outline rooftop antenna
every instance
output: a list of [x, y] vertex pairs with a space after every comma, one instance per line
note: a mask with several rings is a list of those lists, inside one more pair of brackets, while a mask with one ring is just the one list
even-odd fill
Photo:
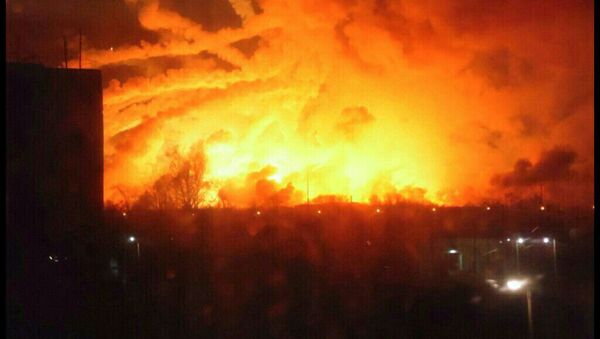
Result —
[[81, 25], [79, 28], [79, 69], [81, 69], [82, 57], [82, 34]]
[[20, 32], [17, 36], [17, 59], [20, 63], [22, 61], [21, 56], [21, 35]]
[[65, 68], [69, 69], [68, 68], [68, 64], [67, 45], [67, 41], [66, 36], [63, 35], [64, 46], [64, 50]]

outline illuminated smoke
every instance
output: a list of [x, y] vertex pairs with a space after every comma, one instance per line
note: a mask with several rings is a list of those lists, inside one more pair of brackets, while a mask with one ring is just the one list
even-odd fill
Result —
[[[532, 159], [554, 144], [566, 144], [577, 154], [576, 165], [581, 188], [593, 182], [593, 40], [593, 3], [509, 1], [480, 6], [468, 1], [428, 4], [417, 1], [259, 1], [203, 2], [187, 7], [201, 13], [211, 13], [201, 6], [219, 8], [212, 20], [202, 20], [173, 1], [129, 0], [119, 5], [135, 17], [136, 35], [115, 29], [111, 36], [135, 37], [136, 41], [120, 40], [119, 44], [108, 44], [101, 33], [87, 29], [83, 65], [104, 71], [105, 199], [114, 201], [147, 198], [171, 174], [169, 152], [174, 149], [185, 159], [196, 145], [203, 144], [204, 163], [202, 204], [246, 206], [304, 203], [308, 189], [311, 199], [366, 202], [429, 201], [440, 204], [463, 204], [497, 196], [499, 187], [489, 180], [499, 173], [507, 173], [519, 158]], [[573, 194], [573, 200], [584, 201], [591, 199], [586, 190]], [[15, 16], [33, 7], [27, 2]]]

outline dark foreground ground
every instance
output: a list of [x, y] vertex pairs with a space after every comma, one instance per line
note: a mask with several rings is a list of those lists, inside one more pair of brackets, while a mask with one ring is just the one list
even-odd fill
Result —
[[[98, 236], [84, 249], [72, 244], [58, 248], [18, 240], [19, 248], [36, 247], [34, 251], [9, 251], [9, 265], [13, 268], [7, 278], [7, 338], [506, 338], [515, 339], [528, 337], [525, 295], [500, 293], [485, 282], [483, 275], [472, 272], [450, 275], [430, 262], [427, 252], [427, 235], [412, 225], [338, 214], [327, 222], [314, 217], [289, 220], [248, 214], [243, 219], [219, 220], [193, 215], [187, 219], [152, 216], [131, 216], [131, 220], [108, 215], [106, 228], [113, 231]], [[558, 280], [549, 272], [532, 288], [534, 338], [593, 338], [593, 238], [593, 233], [566, 241], [558, 261]], [[135, 234], [137, 240], [128, 243], [129, 234]]]

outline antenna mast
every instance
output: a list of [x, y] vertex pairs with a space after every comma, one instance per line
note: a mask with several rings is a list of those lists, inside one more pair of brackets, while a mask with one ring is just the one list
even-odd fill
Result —
[[81, 25], [79, 28], [79, 69], [81, 69], [82, 57], [82, 34]]
[[65, 68], [68, 68], [68, 57], [67, 52], [68, 54], [67, 45], [67, 41], [66, 36], [63, 35], [64, 47], [64, 54], [65, 64]]

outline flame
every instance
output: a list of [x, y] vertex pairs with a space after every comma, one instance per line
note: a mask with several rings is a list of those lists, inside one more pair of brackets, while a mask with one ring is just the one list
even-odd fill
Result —
[[[287, 1], [266, 0], [259, 2], [263, 12], [255, 13], [251, 1], [231, 1], [242, 20], [242, 26], [210, 32], [194, 21], [159, 5], [158, 1], [138, 1], [138, 19], [143, 27], [158, 34], [160, 41], [85, 51], [87, 67], [118, 66], [144, 70], [122, 81], [112, 79], [104, 91], [105, 139], [105, 200], [133, 200], [151, 191], [159, 179], [167, 174], [176, 177], [169, 154], [174, 150], [185, 159], [199, 150], [203, 155], [203, 204], [245, 206], [268, 204], [296, 205], [310, 199], [334, 199], [359, 202], [413, 200], [441, 204], [456, 203], [467, 195], [475, 195], [488, 185], [490, 169], [509, 165], [511, 160], [491, 155], [463, 134], [457, 136], [450, 132], [470, 127], [483, 106], [490, 124], [502, 127], [510, 123], [502, 112], [516, 108], [499, 92], [481, 94], [481, 82], [468, 75], [456, 76], [465, 66], [466, 52], [429, 39], [427, 30], [420, 25], [407, 27], [412, 36], [427, 42], [412, 54], [407, 54], [408, 43], [381, 24], [381, 19], [360, 4], [349, 10], [341, 2]], [[479, 166], [473, 166], [467, 158], [475, 152], [479, 157]], [[168, 67], [162, 63], [165, 58], [177, 59], [177, 67]], [[427, 67], [415, 58], [422, 58], [434, 66]], [[408, 8], [414, 16], [422, 15], [414, 8]], [[241, 41], [255, 47], [239, 47]]]

